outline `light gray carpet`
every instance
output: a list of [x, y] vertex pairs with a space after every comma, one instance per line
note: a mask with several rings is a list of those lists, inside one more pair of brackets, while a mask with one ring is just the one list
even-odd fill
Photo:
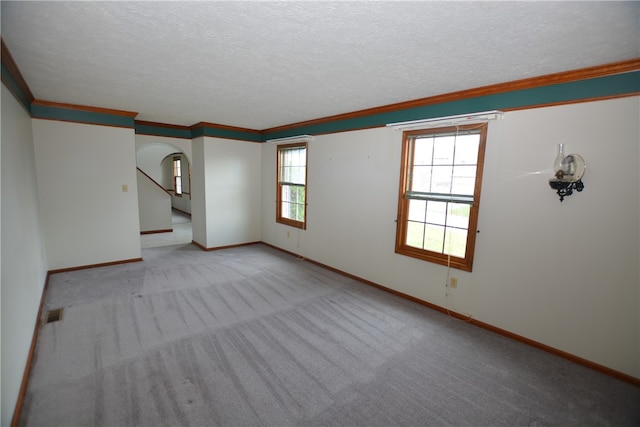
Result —
[[525, 425], [640, 425], [640, 389], [557, 357], [481, 329], [261, 245], [205, 253], [189, 244], [143, 250], [144, 262], [52, 275], [44, 310], [65, 306], [63, 321], [42, 325], [20, 425], [90, 425], [94, 426], [223, 425], [385, 425]]
[[172, 232], [145, 234], [141, 235], [141, 248], [148, 248], [166, 246], [188, 243], [192, 243], [192, 225], [191, 216], [182, 212], [172, 209]]

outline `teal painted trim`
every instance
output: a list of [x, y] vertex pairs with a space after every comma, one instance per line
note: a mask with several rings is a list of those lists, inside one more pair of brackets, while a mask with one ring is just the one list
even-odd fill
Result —
[[188, 139], [192, 139], [192, 133], [190, 129], [179, 129], [167, 127], [157, 126], [135, 123], [135, 134], [158, 136], [170, 137]]
[[79, 123], [103, 125], [120, 127], [135, 128], [134, 117], [103, 113], [57, 107], [32, 104], [31, 109], [31, 113], [33, 118], [75, 122]]
[[31, 113], [31, 101], [29, 98], [29, 96], [22, 91], [12, 75], [6, 68], [2, 62], [1, 67], [1, 79], [7, 89], [14, 94], [14, 95], [28, 112]]
[[381, 127], [389, 123], [425, 119], [492, 110], [523, 108], [549, 104], [573, 102], [595, 98], [603, 98], [640, 92], [640, 70], [627, 73], [534, 88], [483, 96], [389, 112], [298, 127], [280, 131], [263, 133], [263, 141], [304, 134], [325, 134], [366, 128]]
[[204, 126], [202, 127], [197, 127], [192, 130], [192, 138], [196, 138], [201, 136], [214, 137], [247, 141], [252, 142], [264, 142], [263, 136], [261, 133], [257, 133], [214, 127]]

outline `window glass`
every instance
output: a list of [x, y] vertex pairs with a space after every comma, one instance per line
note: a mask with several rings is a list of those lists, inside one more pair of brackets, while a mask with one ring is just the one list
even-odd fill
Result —
[[173, 159], [173, 164], [174, 186], [174, 191], [176, 195], [182, 195], [182, 175], [181, 158], [177, 157]]
[[276, 221], [285, 224], [300, 228], [306, 228], [306, 169], [307, 156], [306, 143], [299, 144], [278, 145], [278, 162], [277, 167], [278, 171], [277, 196]]
[[404, 132], [397, 234], [396, 241], [396, 252], [410, 256], [471, 271], [476, 233], [483, 160], [487, 126], [483, 124], [448, 128]]

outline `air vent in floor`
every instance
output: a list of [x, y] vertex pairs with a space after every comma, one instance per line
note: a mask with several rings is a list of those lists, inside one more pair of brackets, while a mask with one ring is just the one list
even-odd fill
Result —
[[62, 308], [57, 308], [59, 309], [54, 309], [47, 312], [46, 321], [46, 323], [50, 323], [62, 320], [63, 310]]

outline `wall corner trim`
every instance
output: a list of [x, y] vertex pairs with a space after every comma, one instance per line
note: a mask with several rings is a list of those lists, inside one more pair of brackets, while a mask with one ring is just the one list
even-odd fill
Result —
[[54, 274], [73, 271], [88, 269], [100, 267], [110, 266], [123, 264], [143, 261], [143, 258], [131, 258], [133, 259], [128, 259], [101, 263], [71, 267], [52, 270], [49, 271], [48, 274]]
[[207, 247], [193, 240], [192, 243], [199, 248], [204, 251], [214, 251], [239, 247], [254, 245], [262, 243], [264, 243], [260, 241], [256, 241], [237, 244], [213, 247]]
[[25, 396], [36, 346], [39, 331], [42, 320], [42, 314], [45, 298], [49, 283], [51, 273], [48, 272], [45, 279], [42, 292], [33, 334], [30, 348], [28, 354], [21, 384], [18, 395], [18, 397], [12, 418], [11, 427], [18, 427], [22, 411]]
[[157, 234], [168, 233], [173, 232], [173, 229], [158, 229], [160, 230], [155, 230], [141, 231], [140, 234], [141, 235]]

